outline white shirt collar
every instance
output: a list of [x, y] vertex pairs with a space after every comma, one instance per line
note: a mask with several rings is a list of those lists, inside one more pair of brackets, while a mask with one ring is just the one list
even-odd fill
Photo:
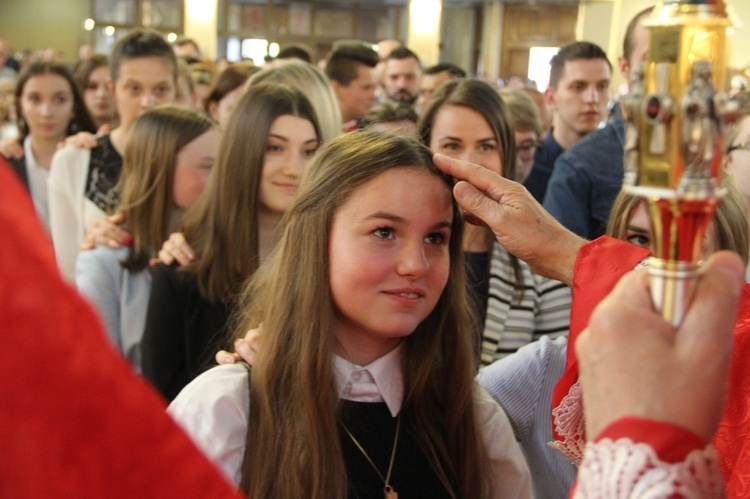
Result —
[[358, 366], [334, 354], [334, 374], [337, 391], [341, 399], [364, 402], [385, 402], [392, 416], [396, 417], [400, 411], [404, 394], [402, 364], [403, 341], [398, 346], [383, 356], [366, 366]]

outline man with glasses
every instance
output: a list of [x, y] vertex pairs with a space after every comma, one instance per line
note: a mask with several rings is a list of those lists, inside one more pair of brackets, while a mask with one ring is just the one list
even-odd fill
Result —
[[507, 107], [514, 131], [516, 151], [516, 175], [514, 180], [520, 183], [524, 182], [531, 171], [539, 141], [543, 135], [539, 109], [529, 95], [523, 89], [505, 87], [499, 90], [499, 94]]

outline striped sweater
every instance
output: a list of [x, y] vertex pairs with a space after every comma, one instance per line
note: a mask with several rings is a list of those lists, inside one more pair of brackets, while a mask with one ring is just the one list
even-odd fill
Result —
[[[523, 278], [522, 288], [516, 281], [510, 255], [500, 244], [494, 243], [489, 270], [489, 281], [487, 293], [485, 320], [481, 348], [481, 364], [487, 365], [514, 352], [521, 347], [544, 336], [551, 339], [568, 334], [571, 300], [571, 289], [561, 282], [546, 278], [534, 273], [525, 262], [519, 261]], [[517, 294], [520, 286], [521, 295]]]

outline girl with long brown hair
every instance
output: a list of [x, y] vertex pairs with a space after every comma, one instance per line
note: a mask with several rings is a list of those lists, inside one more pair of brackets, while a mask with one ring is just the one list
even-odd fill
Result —
[[169, 233], [180, 227], [183, 214], [189, 209], [203, 190], [209, 178], [219, 145], [219, 130], [208, 117], [180, 106], [164, 105], [147, 111], [137, 119], [125, 148], [123, 170], [117, 185], [121, 195], [117, 211], [126, 218], [125, 228], [133, 235], [130, 246], [112, 247], [102, 245], [79, 253], [76, 263], [76, 287], [93, 304], [100, 314], [113, 344], [136, 369], [140, 369], [140, 341], [143, 334], [152, 276], [148, 270], [149, 260], [155, 256]]
[[[470, 286], [475, 296], [475, 307], [480, 323], [477, 333], [481, 364], [487, 365], [544, 336], [554, 338], [567, 334], [571, 299], [570, 289], [562, 283], [535, 274], [527, 264], [509, 253], [486, 227], [468, 225], [464, 243], [469, 269]], [[420, 118], [419, 126], [422, 142], [434, 152], [480, 165], [506, 178], [514, 179], [516, 163], [514, 134], [506, 105], [494, 89], [482, 81], [470, 79], [459, 79], [446, 82], [437, 89]]]
[[109, 77], [110, 61], [108, 56], [101, 54], [95, 54], [79, 63], [76, 69], [74, 77], [82, 93], [83, 100], [98, 130], [106, 124], [108, 130], [116, 126], [117, 116], [117, 111]]
[[168, 409], [209, 457], [250, 497], [276, 498], [413, 497], [449, 498], [529, 497], [529, 473], [504, 412], [474, 382], [470, 308], [467, 300], [461, 245], [463, 221], [451, 195], [452, 181], [433, 167], [430, 150], [407, 138], [373, 132], [356, 132], [335, 139], [321, 149], [306, 172], [298, 194], [283, 223], [284, 230], [277, 251], [256, 274], [245, 291], [237, 335], [262, 323], [262, 345], [249, 378], [243, 365], [223, 365], [206, 372], [185, 388]]
[[50, 221], [50, 213], [47, 184], [52, 164], [52, 158], [56, 152], [59, 144], [68, 136], [79, 131], [95, 132], [95, 127], [84, 101], [71, 73], [63, 63], [40, 61], [31, 64], [22, 72], [16, 85], [15, 96], [15, 107], [18, 120], [19, 140], [24, 152], [20, 159], [8, 158], [9, 163], [28, 190], [38, 215], [45, 227], [49, 229]]
[[152, 270], [153, 280], [142, 343], [143, 373], [165, 397], [171, 400], [191, 380], [212, 363], [213, 352], [226, 336], [227, 323], [242, 285], [269, 255], [278, 241], [277, 226], [296, 193], [300, 174], [318, 147], [320, 133], [314, 109], [302, 93], [285, 85], [258, 85], [252, 87], [243, 95], [223, 132], [214, 172], [204, 192], [183, 219], [184, 234], [196, 257], [182, 270], [176, 266], [158, 265]]

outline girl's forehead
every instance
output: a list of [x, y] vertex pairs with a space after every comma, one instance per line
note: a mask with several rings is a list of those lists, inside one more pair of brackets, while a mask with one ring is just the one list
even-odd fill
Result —
[[420, 166], [410, 165], [401, 165], [382, 171], [365, 182], [356, 190], [365, 189], [370, 185], [374, 183], [389, 183], [395, 186], [399, 183], [410, 183], [419, 186], [435, 181], [442, 182], [441, 177], [436, 173]]
[[411, 165], [391, 167], [375, 175], [354, 188], [338, 209], [355, 204], [361, 205], [366, 202], [381, 201], [388, 203], [387, 207], [395, 209], [405, 207], [409, 201], [422, 199], [428, 193], [437, 190], [444, 190], [449, 204], [451, 199], [451, 188], [447, 185], [439, 174], [423, 167]]
[[23, 91], [33, 87], [36, 90], [57, 90], [63, 88], [69, 90], [71, 89], [71, 85], [65, 77], [54, 73], [43, 73], [30, 76], [23, 86]]

